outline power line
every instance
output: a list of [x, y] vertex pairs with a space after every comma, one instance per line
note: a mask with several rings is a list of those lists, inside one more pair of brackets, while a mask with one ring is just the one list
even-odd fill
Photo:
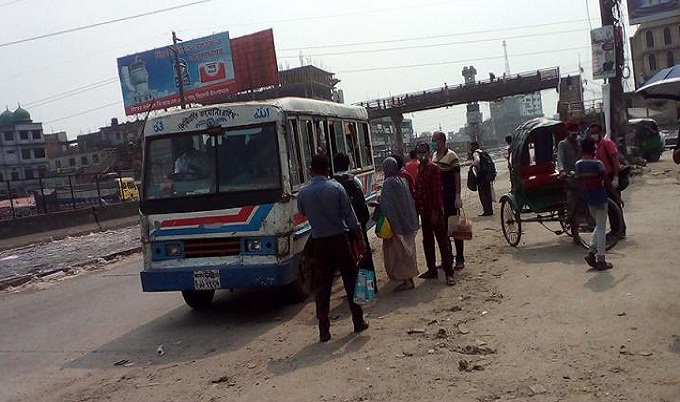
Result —
[[294, 51], [314, 49], [321, 49], [339, 47], [355, 46], [380, 44], [421, 40], [437, 39], [458, 36], [466, 36], [489, 33], [492, 32], [503, 32], [521, 29], [534, 28], [559, 25], [587, 21], [583, 19], [572, 20], [557, 22], [546, 23], [514, 27], [510, 27], [488, 30], [472, 31], [464, 33], [426, 36], [409, 38], [405, 38], [389, 40], [375, 41], [359, 42], [343, 44], [335, 44], [315, 46], [311, 46], [277, 49], [282, 52], [289, 51]]
[[118, 82], [118, 77], [114, 77], [106, 80], [100, 81], [96, 83], [90, 84], [67, 91], [56, 94], [31, 102], [26, 103], [23, 107], [39, 107], [49, 103], [76, 95], [87, 91]]
[[194, 2], [172, 7], [152, 11], [135, 15], [101, 22], [55, 32], [18, 40], [9, 42], [0, 43], [0, 48], [18, 44], [56, 36], [83, 30], [114, 23], [138, 18], [142, 17], [170, 11], [195, 5], [212, 1], [215, 0], [199, 0]]
[[56, 122], [65, 120], [85, 114], [95, 111], [114, 106], [117, 106], [121, 104], [121, 101], [118, 101], [111, 103], [94, 108], [93, 108], [80, 112], [70, 115], [56, 119], [45, 122], [44, 124], [48, 124]]
[[[540, 36], [556, 35], [577, 32], [582, 32], [582, 29], [576, 29], [570, 30], [552, 32], [537, 34], [531, 34], [519, 35], [501, 38], [493, 38], [473, 40], [463, 41], [457, 41], [444, 43], [417, 45], [380, 49], [360, 50], [327, 53], [307, 54], [308, 57], [331, 56], [352, 54], [373, 53], [398, 50], [418, 49], [435, 47], [476, 43], [497, 41], [501, 39], [516, 39]], [[292, 59], [300, 57], [299, 56], [278, 56], [282, 59]]]
[[9, 5], [20, 2], [25, 1], [23, 0], [14, 0], [3, 3], [0, 3], [0, 7], [8, 6]]

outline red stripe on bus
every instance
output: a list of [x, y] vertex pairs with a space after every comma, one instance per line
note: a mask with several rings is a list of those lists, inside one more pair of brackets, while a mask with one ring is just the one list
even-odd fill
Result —
[[246, 222], [255, 208], [255, 206], [245, 206], [237, 214], [189, 218], [168, 220], [161, 222], [161, 227], [190, 226], [213, 224], [221, 224]]

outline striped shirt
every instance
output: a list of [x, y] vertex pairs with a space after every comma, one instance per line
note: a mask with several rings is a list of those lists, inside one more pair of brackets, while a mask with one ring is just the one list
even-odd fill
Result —
[[596, 159], [581, 159], [576, 162], [575, 169], [581, 191], [587, 204], [594, 205], [599, 205], [606, 204], [607, 200], [607, 193], [604, 185], [604, 181], [606, 177], [605, 167], [601, 161]]

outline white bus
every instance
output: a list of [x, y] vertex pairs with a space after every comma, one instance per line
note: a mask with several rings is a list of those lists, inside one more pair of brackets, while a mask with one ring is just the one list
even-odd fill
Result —
[[361, 107], [300, 98], [282, 98], [265, 101], [223, 104], [170, 112], [148, 120], [144, 129], [144, 166], [140, 207], [144, 266], [140, 276], [144, 292], [180, 291], [189, 307], [200, 309], [209, 306], [217, 289], [228, 289], [288, 286], [292, 300], [303, 300], [311, 293], [311, 247], [306, 247], [310, 234], [309, 222], [297, 210], [296, 193], [310, 177], [309, 168], [312, 156], [319, 151], [332, 157], [341, 151], [350, 157], [352, 172], [360, 179], [368, 202], [378, 196], [367, 111]]

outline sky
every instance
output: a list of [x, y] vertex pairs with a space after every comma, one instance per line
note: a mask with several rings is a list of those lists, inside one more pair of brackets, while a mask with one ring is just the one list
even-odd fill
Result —
[[[119, 57], [169, 45], [173, 31], [185, 41], [228, 30], [231, 38], [273, 28], [279, 69], [298, 67], [302, 61], [335, 73], [347, 104], [461, 83], [463, 66], [475, 66], [479, 79], [487, 79], [490, 71], [500, 77], [505, 69], [502, 41], [506, 41], [510, 73], [517, 73], [558, 66], [562, 76], [578, 74], [580, 64], [584, 71], [587, 98], [600, 98], [602, 80], [592, 80], [589, 30], [601, 26], [598, 0], [375, 0], [370, 2], [355, 0], [318, 1], [304, 0], [187, 0], [175, 1], [145, 0], [88, 1], [80, 0], [0, 0], [0, 108], [14, 110], [19, 104], [30, 112], [34, 122], [42, 122], [44, 133], [66, 131], [69, 138], [96, 131], [116, 117], [121, 122], [134, 120], [136, 116], [125, 116], [116, 62]], [[454, 107], [405, 115], [413, 120], [416, 132], [436, 130], [455, 131], [465, 124], [465, 106]], [[544, 113], [551, 118], [556, 111], [557, 95], [555, 90], [542, 91]], [[489, 118], [488, 106], [481, 104], [485, 119]], [[628, 37], [634, 31], [626, 26]]]

